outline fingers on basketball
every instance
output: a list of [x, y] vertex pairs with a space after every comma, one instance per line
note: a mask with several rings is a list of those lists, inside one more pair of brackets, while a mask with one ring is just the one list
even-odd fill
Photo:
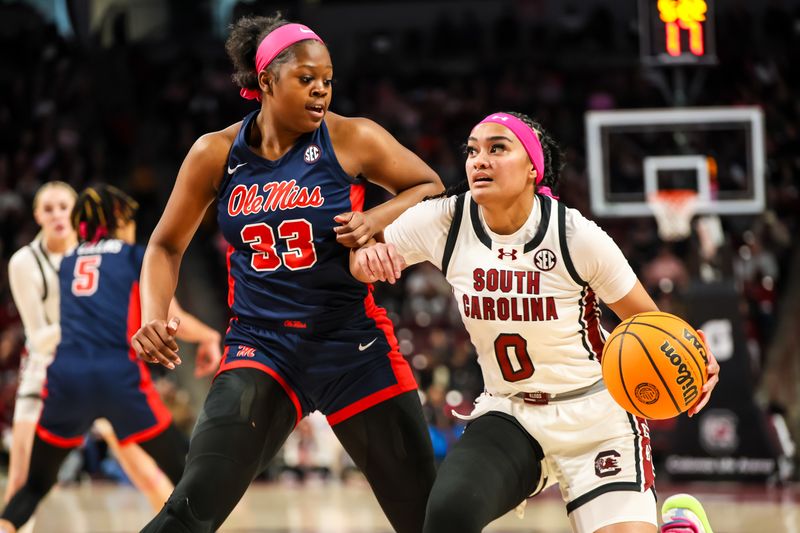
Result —
[[666, 419], [674, 417], [690, 409], [702, 394], [702, 388], [707, 380], [707, 351], [700, 335], [688, 324], [679, 317], [664, 312], [649, 312], [636, 315], [622, 322], [610, 335], [605, 345], [601, 361], [604, 380], [611, 396], [626, 410], [636, 416], [651, 419]]

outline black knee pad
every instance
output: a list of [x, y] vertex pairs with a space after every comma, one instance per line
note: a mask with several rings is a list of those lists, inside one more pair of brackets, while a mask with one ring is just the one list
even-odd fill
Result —
[[[208, 395], [193, 432], [188, 462], [208, 452], [217, 453], [219, 449], [231, 447], [225, 443], [236, 442], [241, 446], [253, 446], [254, 450], [244, 450], [240, 448], [235, 452], [237, 456], [251, 458], [260, 454], [263, 448], [275, 448], [264, 443], [276, 438], [278, 447], [282, 444], [291, 428], [294, 427], [296, 415], [294, 406], [282, 388], [273, 378], [262, 372], [251, 369], [235, 369], [220, 374], [216, 379]], [[277, 427], [280, 435], [271, 434]]]
[[212, 386], [192, 436], [185, 470], [168, 503], [145, 531], [152, 532], [183, 531], [202, 533], [213, 531], [223, 523], [253, 479], [278, 450], [294, 426], [296, 411], [287, 394], [273, 378], [259, 370], [244, 368], [225, 372], [218, 376]]
[[197, 518], [191, 507], [187, 498], [171, 498], [164, 506], [157, 516], [141, 530], [141, 533], [213, 533], [213, 524], [211, 520], [204, 521]]
[[198, 419], [195, 432], [199, 430], [211, 420], [230, 423], [247, 423], [267, 421], [277, 415], [276, 410], [280, 408], [280, 415], [285, 418], [291, 418], [291, 426], [295, 423], [296, 412], [293, 404], [284, 390], [270, 375], [257, 370], [245, 368], [226, 371], [217, 376], [210, 390], [201, 413]]

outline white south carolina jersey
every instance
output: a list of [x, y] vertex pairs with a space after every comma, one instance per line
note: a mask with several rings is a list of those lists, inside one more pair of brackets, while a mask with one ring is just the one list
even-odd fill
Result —
[[36, 238], [28, 245], [23, 247], [12, 255], [8, 266], [10, 286], [13, 298], [23, 323], [26, 339], [26, 347], [29, 353], [48, 357], [52, 359], [60, 337], [59, 317], [60, 311], [59, 281], [58, 272], [63, 255], [46, 251], [40, 238]]
[[530, 216], [519, 230], [510, 235], [494, 234], [485, 223], [479, 207], [467, 193], [461, 196], [424, 201], [408, 210], [384, 231], [385, 241], [393, 244], [409, 265], [426, 260], [440, 268], [451, 285], [465, 325], [476, 348], [487, 392], [494, 394], [540, 391], [557, 394], [591, 385], [601, 378], [600, 358], [607, 334], [600, 325], [599, 300], [613, 303], [625, 296], [635, 285], [637, 278], [619, 248], [603, 230], [574, 210], [549, 197], [537, 195]]
[[14, 253], [9, 261], [8, 269], [10, 285], [15, 304], [22, 320], [26, 339], [25, 344], [28, 356], [21, 359], [19, 379], [13, 417], [14, 422], [26, 421], [35, 423], [39, 418], [42, 407], [41, 393], [46, 379], [47, 368], [54, 359], [55, 351], [60, 339], [59, 309], [60, 301], [58, 271], [63, 255], [46, 251], [40, 238], [37, 238], [28, 245]]

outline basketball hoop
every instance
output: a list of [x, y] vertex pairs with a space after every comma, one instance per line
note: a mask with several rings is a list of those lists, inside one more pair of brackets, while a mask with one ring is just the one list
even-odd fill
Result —
[[660, 190], [648, 196], [648, 203], [657, 221], [659, 237], [664, 241], [676, 241], [686, 239], [691, 234], [691, 220], [696, 211], [698, 196], [697, 190], [672, 189], [670, 190]]

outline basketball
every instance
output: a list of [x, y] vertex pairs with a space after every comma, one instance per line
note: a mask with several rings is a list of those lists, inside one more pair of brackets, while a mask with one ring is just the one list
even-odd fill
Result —
[[649, 419], [669, 419], [686, 411], [701, 397], [701, 390], [707, 379], [707, 349], [698, 333], [681, 318], [664, 312], [647, 312], [635, 315], [624, 321], [615, 328], [605, 344], [601, 361], [603, 378], [611, 395], [618, 404], [633, 415]]

